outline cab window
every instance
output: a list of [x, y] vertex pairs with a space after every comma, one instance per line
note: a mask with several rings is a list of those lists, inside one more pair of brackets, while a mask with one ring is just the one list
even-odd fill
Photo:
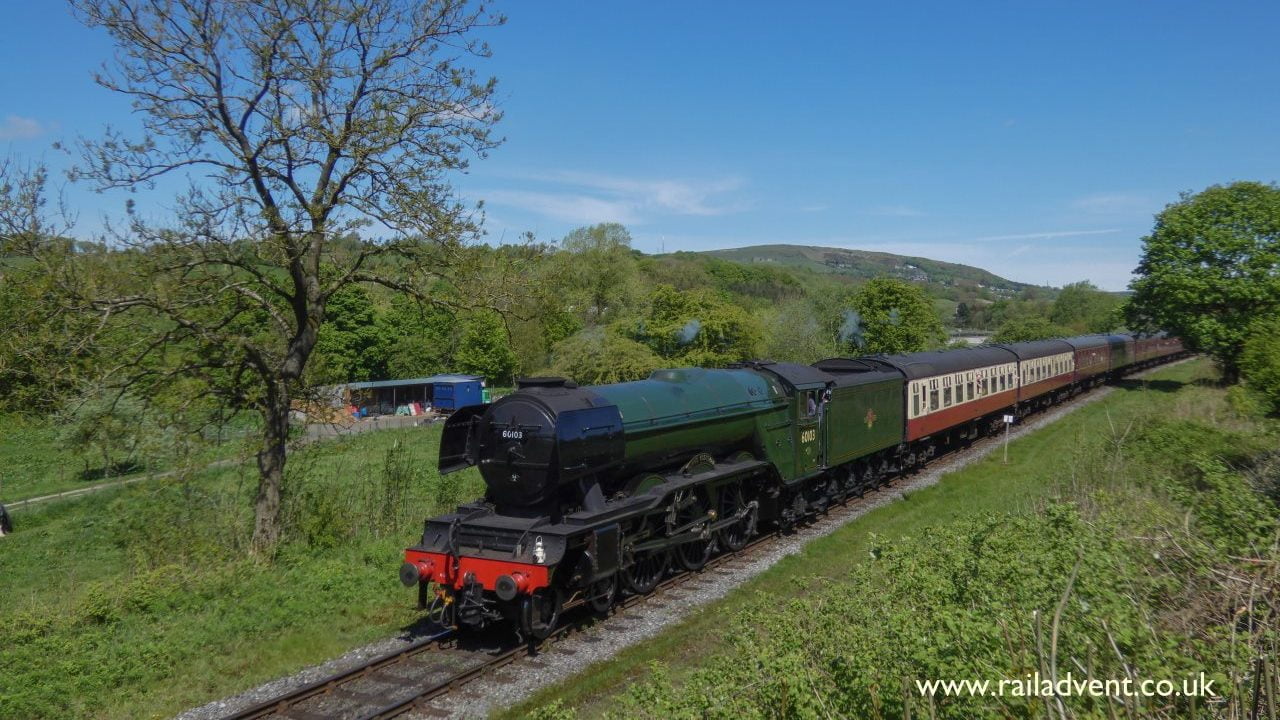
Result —
[[818, 400], [816, 391], [807, 391], [802, 394], [800, 412], [802, 417], [807, 418], [816, 416], [818, 412]]

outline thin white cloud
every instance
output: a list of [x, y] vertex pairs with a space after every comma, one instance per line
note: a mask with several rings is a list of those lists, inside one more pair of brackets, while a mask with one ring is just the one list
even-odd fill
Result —
[[553, 219], [576, 224], [591, 224], [603, 222], [634, 223], [640, 221], [631, 204], [577, 194], [556, 193], [516, 190], [492, 190], [475, 193], [488, 203], [521, 209]]
[[742, 181], [735, 177], [729, 177], [698, 181], [671, 179], [647, 180], [600, 174], [571, 171], [559, 171], [543, 176], [551, 181], [600, 191], [644, 207], [666, 211], [673, 214], [706, 216], [727, 214], [736, 210], [734, 206], [715, 203], [713, 198], [741, 187]]
[[924, 212], [911, 206], [903, 205], [883, 205], [871, 207], [862, 212], [866, 215], [885, 217], [916, 217], [923, 216]]
[[814, 205], [809, 205], [799, 208], [799, 212], [809, 213], [820, 212], [828, 209], [828, 205], [824, 204], [812, 204]]
[[23, 140], [36, 138], [47, 132], [47, 128], [35, 119], [11, 114], [0, 124], [0, 140]]
[[[490, 202], [515, 205], [551, 217], [564, 219], [571, 208], [589, 208], [593, 213], [602, 208], [612, 208], [616, 216], [629, 218], [618, 222], [642, 222], [646, 216], [717, 216], [741, 211], [745, 207], [740, 203], [729, 202], [725, 196], [745, 184], [739, 177], [724, 177], [700, 180], [678, 179], [643, 179], [603, 174], [563, 170], [538, 173], [509, 173], [507, 177], [536, 185], [537, 189], [502, 190], [481, 194]], [[556, 210], [531, 207], [528, 201], [531, 194], [539, 196], [539, 203], [558, 196], [562, 199], [548, 207]]]
[[973, 240], [980, 242], [988, 242], [1041, 239], [1051, 239], [1072, 237], [1102, 235], [1118, 233], [1121, 229], [1110, 229], [1036, 232], [978, 237]]

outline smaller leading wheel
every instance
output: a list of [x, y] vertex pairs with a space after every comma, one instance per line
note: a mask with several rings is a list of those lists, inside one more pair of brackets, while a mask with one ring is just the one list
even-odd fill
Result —
[[536, 640], [543, 640], [551, 635], [558, 623], [562, 602], [561, 592], [556, 588], [541, 588], [523, 599], [521, 606], [521, 623], [522, 629], [527, 636]]

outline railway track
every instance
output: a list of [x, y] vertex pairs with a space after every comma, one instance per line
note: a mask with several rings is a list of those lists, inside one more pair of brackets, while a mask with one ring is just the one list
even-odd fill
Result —
[[[371, 659], [355, 667], [298, 688], [229, 715], [222, 720], [380, 720], [410, 713], [434, 715], [432, 702], [467, 685], [471, 681], [517, 662], [538, 662], [537, 657], [563, 641], [616, 617], [620, 619], [649, 604], [658, 609], [664, 601], [674, 600], [670, 592], [732, 564], [750, 561], [756, 554], [767, 551], [783, 532], [775, 530], [759, 535], [738, 552], [716, 555], [699, 571], [684, 571], [666, 578], [648, 595], [628, 595], [617, 602], [606, 619], [593, 614], [583, 605], [566, 606], [563, 624], [549, 637], [536, 645], [496, 640], [484, 633], [472, 638], [444, 628], [423, 637], [400, 649]], [[815, 522], [842, 522], [844, 513], [856, 510], [862, 497], [854, 496], [830, 507]], [[870, 494], [891, 487], [896, 477]]]
[[[615, 618], [629, 616], [650, 603], [657, 610], [674, 590], [731, 564], [749, 561], [757, 554], [768, 550], [783, 534], [776, 529], [756, 537], [740, 551], [715, 556], [699, 571], [685, 571], [668, 577], [647, 595], [631, 595], [618, 600], [606, 619], [592, 614], [581, 604], [566, 606], [561, 626], [549, 637], [536, 645], [498, 639], [488, 634], [459, 634], [442, 627], [400, 649], [368, 660], [357, 666], [290, 691], [227, 716], [222, 720], [256, 720], [274, 717], [281, 720], [378, 720], [411, 713], [428, 716], [445, 715], [432, 703], [475, 680], [518, 662], [539, 662], [538, 656], [565, 640]], [[843, 523], [847, 515], [856, 511], [865, 496], [853, 496], [833, 505], [809, 523]], [[1001, 440], [997, 436], [988, 436], [932, 457], [927, 466], [934, 466], [945, 459], [958, 457]], [[873, 495], [914, 473], [897, 474], [869, 493]], [[1095, 393], [1091, 389], [1058, 406], [1067, 405]]]
[[[439, 629], [398, 650], [372, 658], [366, 662], [226, 716], [223, 720], [379, 720], [414, 712], [432, 714], [431, 702], [466, 685], [472, 680], [519, 661], [532, 660], [556, 644], [598, 625], [604, 618], [590, 614], [584, 605], [565, 606], [564, 623], [549, 637], [536, 645], [497, 640], [487, 634], [462, 636], [449, 629]], [[628, 596], [619, 600], [608, 617], [620, 616], [639, 606], [664, 599], [670, 591], [728, 564], [748, 559], [765, 548], [780, 535], [776, 531], [762, 534], [736, 553], [725, 553], [710, 559], [702, 570], [682, 572], [664, 579], [650, 594]], [[854, 498], [837, 507], [846, 507]]]

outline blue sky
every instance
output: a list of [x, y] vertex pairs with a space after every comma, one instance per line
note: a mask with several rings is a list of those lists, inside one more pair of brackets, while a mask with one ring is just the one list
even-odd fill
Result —
[[[579, 225], [605, 221], [624, 222], [643, 251], [719, 248], [766, 243], [816, 244], [913, 254], [976, 265], [1016, 280], [1057, 285], [1086, 278], [1110, 290], [1125, 287], [1154, 214], [1184, 191], [1239, 179], [1280, 180], [1280, 3], [1163, 2], [849, 3], [656, 2], [507, 2], [508, 24], [487, 34], [496, 55], [480, 69], [498, 77], [504, 144], [454, 182], [464, 198], [485, 201], [491, 242], [510, 241], [527, 230], [550, 242]], [[89, 73], [113, 53], [105, 35], [82, 27], [55, 1], [9, 2], [4, 7], [6, 43], [0, 49], [0, 148], [62, 168], [68, 162], [51, 143], [98, 135], [106, 122], [127, 130], [138, 127], [125, 100], [93, 85]], [[85, 233], [122, 208], [126, 197], [67, 190]], [[142, 193], [137, 201], [164, 210], [164, 195]]]

